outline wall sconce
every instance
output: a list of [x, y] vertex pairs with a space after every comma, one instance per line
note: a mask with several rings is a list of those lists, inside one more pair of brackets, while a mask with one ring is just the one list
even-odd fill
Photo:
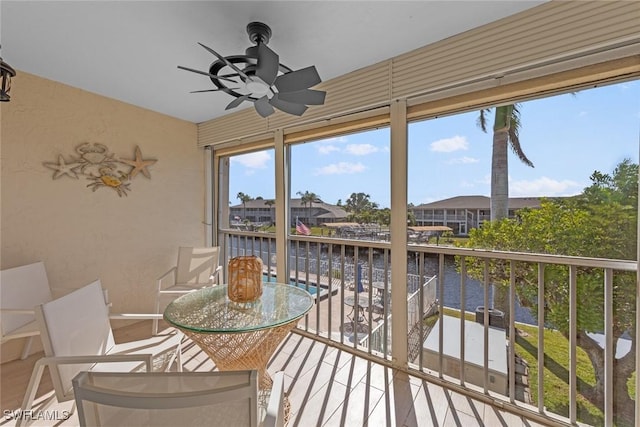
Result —
[[14, 69], [8, 64], [3, 61], [0, 56], [0, 76], [1, 80], [0, 101], [2, 102], [6, 102], [10, 101], [10, 97], [9, 93], [11, 88], [11, 78], [15, 77], [16, 73]]

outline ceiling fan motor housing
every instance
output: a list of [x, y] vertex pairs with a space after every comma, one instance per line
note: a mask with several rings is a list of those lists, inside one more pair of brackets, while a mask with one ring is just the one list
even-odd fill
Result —
[[263, 23], [259, 22], [252, 22], [247, 25], [247, 32], [249, 36], [250, 41], [256, 45], [261, 43], [266, 44], [268, 43], [272, 34], [271, 30], [269, 26]]

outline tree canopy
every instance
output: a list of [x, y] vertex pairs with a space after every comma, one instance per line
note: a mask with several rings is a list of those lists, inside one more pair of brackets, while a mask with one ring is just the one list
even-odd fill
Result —
[[[591, 175], [592, 184], [578, 196], [562, 199], [543, 199], [539, 209], [524, 209], [518, 212], [518, 218], [485, 223], [482, 228], [471, 230], [468, 246], [488, 249], [628, 260], [635, 260], [637, 255], [638, 187], [638, 165], [624, 159], [615, 169], [611, 175], [597, 171]], [[586, 332], [601, 333], [604, 329], [604, 268], [579, 268], [577, 272], [578, 311], [577, 315], [578, 343], [590, 357], [596, 376], [596, 384], [590, 389], [581, 390], [582, 394], [602, 409], [604, 403], [603, 386], [604, 382], [603, 361], [603, 350]], [[545, 323], [569, 337], [569, 272], [566, 266], [549, 264], [544, 267]], [[636, 273], [616, 271], [613, 277], [614, 291], [613, 339], [615, 343], [624, 333], [635, 338]], [[632, 402], [625, 384], [635, 369], [633, 360], [636, 344], [633, 340], [631, 351], [615, 362], [616, 415], [623, 421], [632, 420]], [[532, 314], [537, 314], [538, 266], [530, 263], [518, 262], [515, 266], [517, 296], [522, 305], [533, 308]], [[509, 285], [510, 266], [508, 262], [495, 261], [490, 264], [491, 282], [498, 286]], [[467, 270], [473, 277], [482, 278], [483, 263], [479, 261]]]
[[361, 223], [370, 223], [377, 219], [377, 214], [378, 204], [370, 200], [370, 195], [362, 192], [357, 193], [352, 193], [346, 201], [344, 205], [345, 210], [349, 213], [349, 220]]

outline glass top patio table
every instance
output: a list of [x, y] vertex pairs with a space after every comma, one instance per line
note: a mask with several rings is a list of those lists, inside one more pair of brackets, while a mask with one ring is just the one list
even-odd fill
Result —
[[257, 300], [250, 303], [236, 303], [230, 300], [227, 295], [227, 285], [221, 285], [208, 287], [183, 295], [169, 304], [164, 313], [164, 318], [171, 324], [181, 329], [199, 333], [227, 333], [256, 331], [271, 328], [290, 323], [304, 316], [311, 308], [313, 304], [313, 298], [307, 291], [294, 286], [275, 283], [263, 283], [263, 295]]
[[272, 386], [272, 379], [267, 370], [267, 363], [282, 340], [295, 326], [300, 318], [304, 316], [311, 308], [314, 300], [306, 290], [286, 284], [264, 283], [262, 297], [253, 302], [240, 304], [230, 301], [227, 294], [227, 284], [203, 288], [183, 295], [169, 304], [164, 313], [165, 320], [182, 331], [206, 353], [214, 362], [219, 370], [257, 369], [259, 373], [261, 390], [269, 390]]

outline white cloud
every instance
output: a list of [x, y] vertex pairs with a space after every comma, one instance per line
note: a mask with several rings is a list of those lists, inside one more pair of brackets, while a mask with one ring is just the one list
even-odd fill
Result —
[[318, 141], [314, 143], [319, 154], [329, 154], [332, 152], [341, 151], [342, 149], [336, 144], [340, 144], [348, 142], [348, 138], [345, 136], [341, 136], [337, 137], [333, 137]]
[[511, 197], [523, 197], [527, 196], [536, 197], [541, 197], [546, 196], [550, 197], [559, 196], [569, 196], [579, 194], [583, 189], [584, 185], [578, 183], [570, 180], [563, 180], [559, 181], [546, 177], [543, 177], [530, 181], [525, 180], [509, 182], [509, 192]]
[[586, 111], [581, 111], [580, 113], [579, 111], [578, 117], [583, 117], [588, 115], [588, 112]]
[[272, 159], [269, 153], [265, 151], [260, 151], [258, 152], [250, 153], [231, 157], [231, 162], [236, 164], [236, 162], [249, 169], [263, 169], [267, 167], [267, 163]]
[[349, 174], [353, 174], [362, 172], [367, 168], [361, 163], [340, 162], [325, 166], [321, 168], [316, 169], [315, 175], [332, 175]]
[[338, 137], [333, 137], [325, 139], [318, 141], [318, 143], [332, 143], [336, 142], [343, 143], [348, 142], [348, 140], [347, 136], [340, 136]]
[[491, 176], [492, 175], [488, 174], [476, 181], [477, 183], [482, 184], [490, 185], [491, 183]]
[[349, 154], [362, 156], [370, 154], [379, 151], [378, 147], [370, 144], [350, 144], [346, 146], [344, 151]]
[[334, 145], [329, 144], [325, 145], [324, 144], [322, 145], [318, 145], [317, 149], [320, 154], [330, 154], [331, 152], [340, 151], [340, 150], [341, 149]]
[[469, 164], [478, 163], [480, 159], [465, 156], [458, 158], [452, 159], [447, 162], [447, 164]]
[[430, 144], [430, 150], [436, 152], [450, 152], [462, 150], [467, 150], [469, 145], [466, 137], [456, 135], [455, 137], [441, 139]]

